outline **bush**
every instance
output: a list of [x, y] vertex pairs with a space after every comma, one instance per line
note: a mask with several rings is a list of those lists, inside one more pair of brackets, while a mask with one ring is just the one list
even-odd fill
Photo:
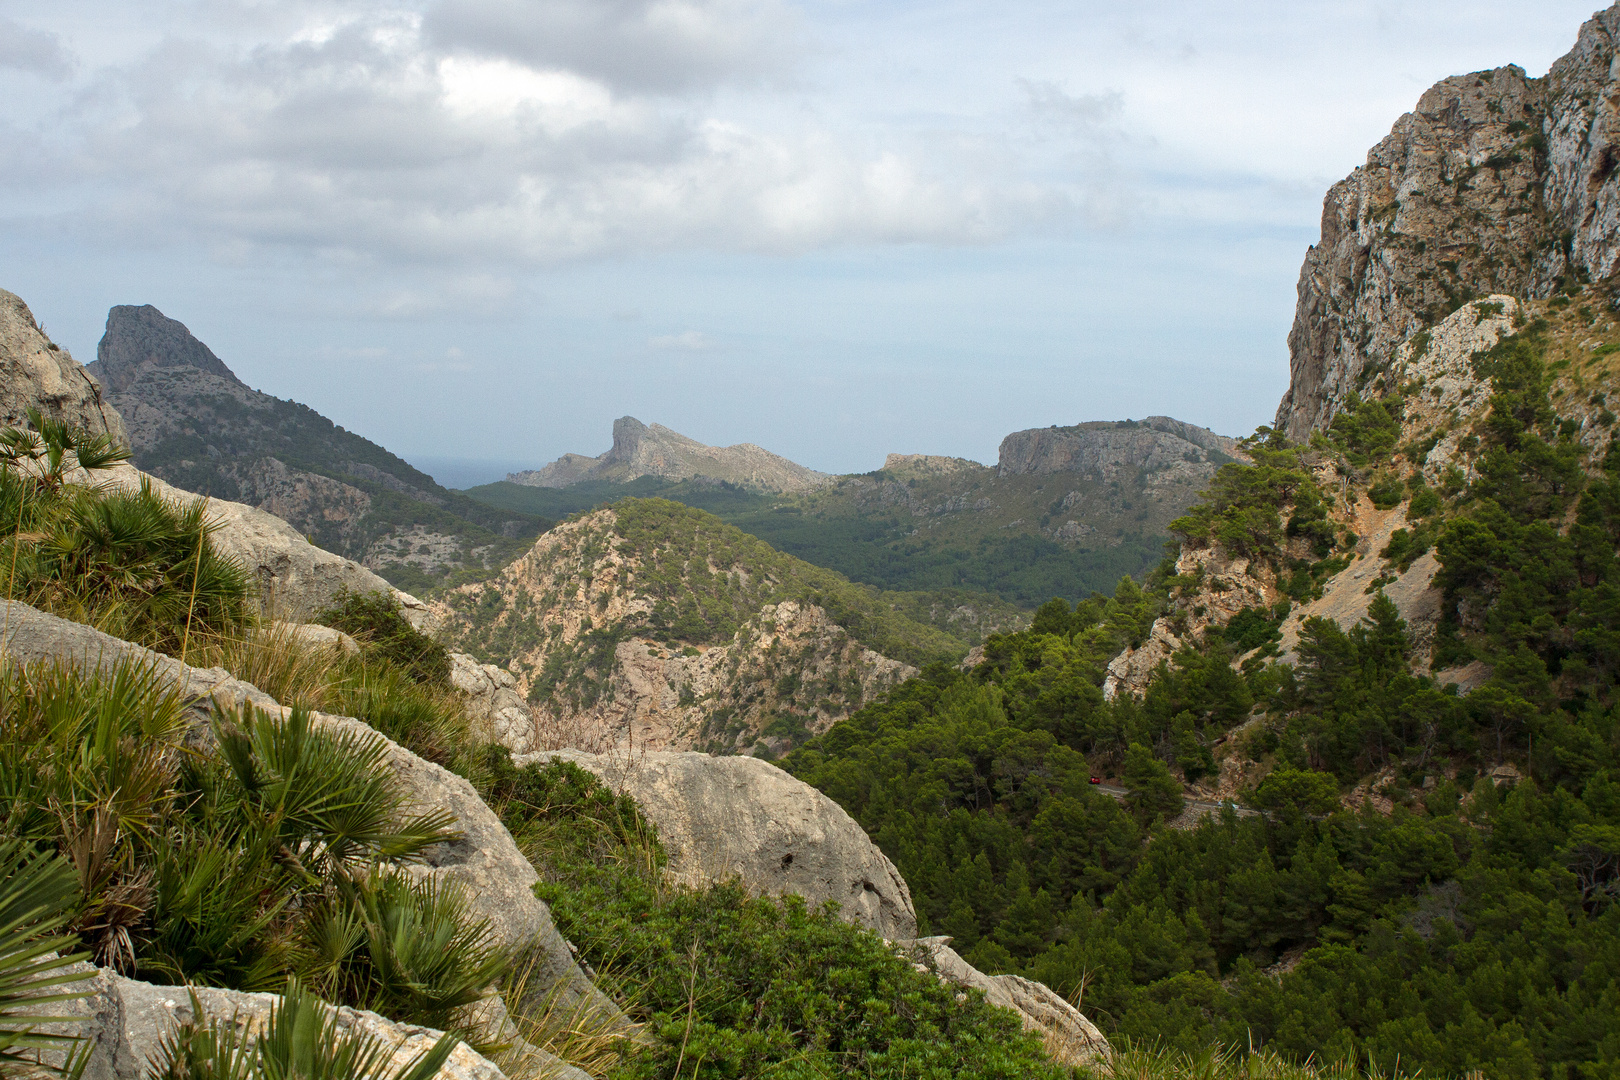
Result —
[[1047, 1062], [1038, 1040], [1022, 1031], [1013, 1014], [987, 1006], [976, 993], [958, 1003], [957, 992], [869, 931], [842, 922], [831, 907], [811, 911], [800, 898], [753, 898], [735, 883], [697, 890], [671, 887], [662, 880], [656, 839], [629, 799], [614, 795], [589, 774], [564, 761], [517, 770], [493, 751], [494, 796], [514, 833], [534, 839], [537, 823], [548, 832], [539, 895], [551, 905], [560, 929], [598, 974], [598, 982], [647, 1024], [654, 1045], [632, 1050], [615, 1075], [627, 1079], [673, 1076], [689, 1068], [701, 1076], [908, 1077], [1060, 1077], [1067, 1072]]
[[416, 682], [433, 685], [448, 685], [450, 664], [447, 648], [412, 627], [402, 614], [397, 600], [385, 593], [357, 593], [345, 591], [338, 596], [333, 605], [315, 615], [315, 621], [339, 629], [361, 641], [364, 649], [407, 673]]

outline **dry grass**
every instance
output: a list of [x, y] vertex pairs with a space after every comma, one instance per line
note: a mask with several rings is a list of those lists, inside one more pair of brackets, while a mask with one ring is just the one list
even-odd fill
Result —
[[544, 996], [534, 995], [528, 985], [538, 956], [534, 955], [508, 979], [502, 993], [519, 1040], [498, 1056], [496, 1061], [512, 1080], [544, 1080], [557, 1074], [557, 1060], [581, 1070], [595, 1078], [605, 1078], [619, 1064], [626, 1046], [635, 1036], [635, 1029], [627, 1032], [621, 1018], [602, 1015], [582, 999], [563, 1005], [556, 988]]
[[1209, 1048], [1196, 1052], [1127, 1045], [1116, 1048], [1110, 1056], [1089, 1070], [1090, 1075], [1111, 1080], [1404, 1080], [1414, 1080], [1420, 1073], [1401, 1071], [1398, 1061], [1392, 1070], [1362, 1069], [1349, 1062], [1324, 1063], [1311, 1059], [1301, 1063], [1292, 1061], [1270, 1050], [1262, 1049], [1243, 1054], [1233, 1049]]

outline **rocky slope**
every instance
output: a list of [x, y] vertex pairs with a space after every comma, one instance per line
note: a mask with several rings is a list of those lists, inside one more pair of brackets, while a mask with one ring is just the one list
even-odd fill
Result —
[[523, 514], [496, 510], [444, 488], [385, 449], [337, 426], [308, 407], [251, 389], [182, 324], [148, 305], [112, 307], [96, 361], [86, 370], [105, 387], [108, 401], [122, 414], [135, 461], [142, 469], [188, 490], [259, 507], [289, 522], [323, 547], [355, 559], [406, 587], [429, 588], [459, 573], [486, 574], [523, 550], [548, 522]]
[[749, 750], [779, 752], [819, 732], [917, 671], [911, 661], [958, 658], [967, 646], [907, 617], [892, 599], [785, 556], [711, 517], [663, 500], [628, 500], [556, 527], [493, 581], [451, 591], [436, 607], [457, 645], [512, 672], [518, 688], [535, 707], [539, 741], [546, 747]]
[[65, 351], [48, 338], [25, 303], [15, 294], [0, 288], [0, 427], [24, 426], [28, 408], [36, 408], [49, 417], [65, 421], [96, 434], [109, 433], [122, 445], [128, 442], [121, 415], [105, 399], [103, 386]]
[[1620, 258], [1620, 124], [1620, 74], [1614, 71], [1620, 7], [1611, 7], [1584, 24], [1573, 49], [1538, 80], [1512, 65], [1446, 79], [1429, 90], [1353, 174], [1330, 189], [1324, 203], [1321, 241], [1309, 251], [1300, 275], [1298, 305], [1290, 337], [1291, 385], [1277, 413], [1276, 426], [1297, 442], [1319, 429], [1377, 372], [1392, 364], [1398, 346], [1469, 299], [1497, 292], [1527, 299], [1549, 299], [1565, 282], [1607, 280]]
[[648, 426], [628, 415], [614, 421], [612, 448], [595, 459], [570, 453], [540, 469], [510, 474], [506, 480], [521, 485], [549, 488], [564, 488], [591, 481], [622, 483], [649, 476], [674, 481], [689, 480], [734, 484], [758, 492], [802, 492], [818, 487], [827, 476], [749, 443], [720, 448], [705, 445], [658, 424]]

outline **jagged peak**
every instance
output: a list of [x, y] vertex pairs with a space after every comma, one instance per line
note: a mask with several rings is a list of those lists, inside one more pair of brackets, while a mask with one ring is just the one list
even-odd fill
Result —
[[110, 391], [119, 392], [128, 388], [143, 370], [162, 367], [190, 367], [240, 386], [244, 385], [228, 367], [180, 321], [168, 317], [153, 305], [115, 305], [109, 311], [104, 335], [98, 345], [97, 358], [88, 368]]

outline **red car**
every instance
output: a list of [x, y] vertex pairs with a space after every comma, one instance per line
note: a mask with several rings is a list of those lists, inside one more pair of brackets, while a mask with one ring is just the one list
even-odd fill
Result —
[[1098, 776], [1092, 775], [1089, 779], [1090, 784], [1096, 785], [1102, 783], [1102, 778]]

